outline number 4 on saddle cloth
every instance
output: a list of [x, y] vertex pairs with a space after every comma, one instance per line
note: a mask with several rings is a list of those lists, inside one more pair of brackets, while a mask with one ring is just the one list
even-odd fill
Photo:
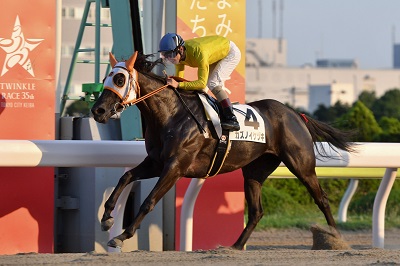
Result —
[[253, 107], [246, 105], [238, 104], [234, 104], [233, 107], [234, 112], [240, 125], [240, 130], [231, 132], [222, 129], [217, 111], [219, 110], [216, 99], [205, 93], [197, 93], [203, 104], [207, 118], [211, 121], [219, 138], [219, 142], [212, 162], [207, 175], [205, 178], [211, 177], [217, 175], [223, 164], [229, 152], [231, 141], [248, 141], [265, 143], [265, 133], [264, 120]]

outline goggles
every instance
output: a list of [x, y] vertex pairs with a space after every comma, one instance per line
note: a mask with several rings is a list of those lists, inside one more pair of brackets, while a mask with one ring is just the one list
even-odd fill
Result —
[[178, 52], [177, 50], [173, 50], [169, 51], [162, 51], [161, 54], [161, 58], [167, 59], [170, 58], [175, 58], [177, 56]]

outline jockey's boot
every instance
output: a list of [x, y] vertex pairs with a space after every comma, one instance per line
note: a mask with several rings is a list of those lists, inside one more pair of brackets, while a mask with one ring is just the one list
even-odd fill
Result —
[[232, 105], [227, 106], [229, 107], [224, 107], [221, 121], [221, 125], [223, 129], [231, 131], [238, 131], [240, 130], [240, 126], [235, 115], [234, 116]]

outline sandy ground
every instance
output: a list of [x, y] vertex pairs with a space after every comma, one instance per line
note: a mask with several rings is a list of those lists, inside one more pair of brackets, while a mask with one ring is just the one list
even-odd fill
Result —
[[305, 230], [291, 229], [289, 230], [271, 230], [254, 232], [245, 251], [222, 250], [196, 251], [191, 252], [169, 251], [160, 252], [138, 251], [123, 253], [96, 253], [52, 254], [38, 254], [32, 253], [0, 256], [0, 265], [158, 265], [189, 265], [193, 266], [200, 265], [293, 265], [299, 266], [304, 265], [400, 265], [400, 229], [389, 230], [385, 231], [385, 249], [372, 248], [372, 231], [342, 232], [343, 237], [352, 248], [348, 250], [333, 251], [317, 250], [311, 250], [312, 244], [312, 232]]

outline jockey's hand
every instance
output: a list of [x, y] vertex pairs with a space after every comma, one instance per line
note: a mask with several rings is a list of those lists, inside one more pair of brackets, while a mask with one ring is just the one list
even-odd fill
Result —
[[180, 83], [175, 80], [176, 79], [171, 78], [168, 78], [167, 81], [167, 85], [171, 86], [175, 88], [178, 88], [179, 84]]

